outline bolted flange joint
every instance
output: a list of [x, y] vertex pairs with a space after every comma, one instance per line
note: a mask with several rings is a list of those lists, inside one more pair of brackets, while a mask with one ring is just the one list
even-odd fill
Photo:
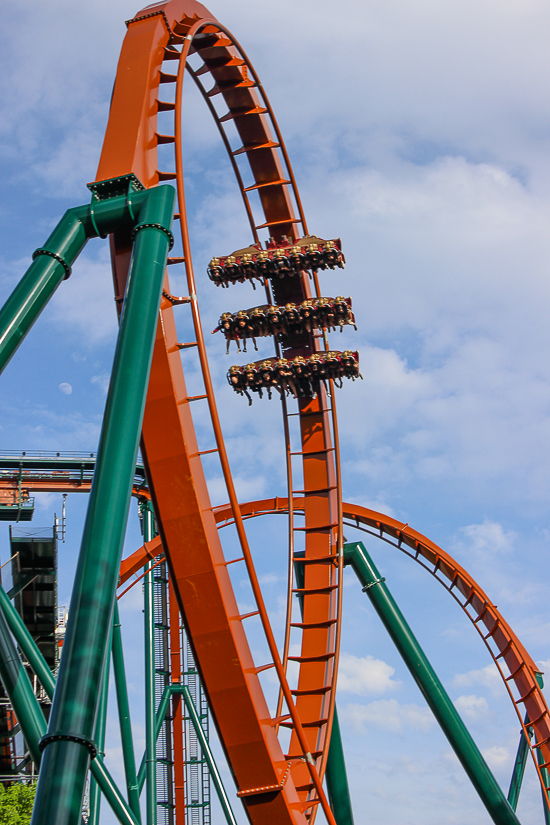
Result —
[[166, 234], [169, 240], [169, 250], [173, 249], [174, 243], [174, 237], [171, 231], [166, 227], [161, 224], [157, 223], [139, 223], [134, 229], [132, 233], [132, 239], [133, 243], [137, 234], [140, 231], [147, 228], [155, 228], [160, 230]]
[[48, 256], [52, 258], [58, 262], [62, 265], [66, 273], [64, 279], [65, 280], [69, 278], [72, 272], [71, 268], [63, 258], [58, 254], [52, 251], [48, 250], [44, 248], [39, 248], [34, 251], [32, 257], [33, 262], [38, 256]]
[[93, 760], [98, 754], [98, 749], [93, 740], [75, 733], [53, 732], [53, 733], [44, 735], [40, 740], [38, 746], [41, 754], [50, 743], [61, 741], [67, 741], [82, 745], [87, 748]]

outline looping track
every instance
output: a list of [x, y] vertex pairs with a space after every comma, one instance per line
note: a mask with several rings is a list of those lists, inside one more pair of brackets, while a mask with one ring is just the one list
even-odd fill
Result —
[[[186, 625], [217, 726], [250, 818], [259, 822], [301, 822], [313, 818], [320, 803], [330, 823], [332, 816], [321, 785], [332, 725], [339, 646], [342, 562], [336, 411], [324, 392], [314, 400], [300, 399], [299, 411], [303, 490], [306, 501], [305, 526], [296, 527], [290, 513], [289, 610], [292, 602], [295, 531], [304, 532], [307, 564], [303, 591], [304, 621], [298, 687], [292, 692], [286, 678], [290, 630], [280, 658], [255, 572], [230, 471], [215, 402], [201, 324], [187, 225], [182, 152], [183, 84], [186, 71], [191, 73], [216, 119], [241, 191], [255, 242], [264, 228], [274, 239], [299, 237], [297, 226], [308, 232], [286, 151], [266, 97], [251, 64], [237, 42], [199, 3], [175, 1], [147, 8], [129, 22], [117, 72], [110, 115], [97, 176], [98, 181], [133, 173], [147, 188], [169, 179], [177, 182], [182, 251], [167, 262], [184, 267], [190, 296], [180, 309], [169, 297], [172, 291], [166, 277], [143, 426], [142, 453], [176, 597]], [[252, 659], [243, 624], [246, 618], [239, 615], [212, 512], [201, 458], [206, 453], [218, 453], [242, 553], [272, 660], [257, 666]], [[298, 303], [312, 296], [307, 279], [285, 277], [266, 290], [269, 303]], [[128, 237], [111, 237], [115, 298], [124, 294], [131, 249]], [[200, 451], [193, 422], [192, 404], [203, 399], [208, 404], [214, 446]], [[180, 351], [198, 354], [205, 390], [198, 397], [187, 394]], [[274, 668], [281, 688], [275, 719], [269, 714], [257, 675], [266, 667]], [[322, 336], [312, 333], [284, 340], [282, 352], [290, 358], [320, 350]], [[174, 311], [191, 311], [195, 340], [178, 342]], [[288, 484], [292, 500], [294, 492], [290, 441], [293, 422], [284, 405]], [[158, 170], [158, 145], [174, 147], [173, 171]], [[292, 725], [289, 753], [284, 755], [276, 733], [281, 722]], [[174, 126], [159, 133], [158, 114], [174, 112]], [[246, 158], [253, 184], [245, 187], [239, 157]], [[233, 125], [243, 145], [233, 149], [226, 124]], [[211, 100], [220, 96], [228, 110], [220, 117]], [[199, 55], [203, 62], [195, 71], [188, 66], [189, 54]], [[202, 81], [210, 74], [212, 86], [208, 91]], [[260, 222], [253, 216], [260, 208], [264, 215]]]

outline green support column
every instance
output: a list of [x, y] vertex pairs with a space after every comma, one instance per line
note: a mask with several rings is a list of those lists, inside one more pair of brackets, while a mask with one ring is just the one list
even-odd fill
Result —
[[[104, 757], [107, 706], [108, 700], [109, 676], [109, 659], [107, 659], [104, 676], [102, 682], [101, 694], [96, 725], [95, 738], [99, 754]], [[90, 776], [89, 807], [90, 812], [88, 821], [88, 825], [99, 825], [100, 818], [101, 798], [101, 792], [96, 780], [93, 776]]]
[[[145, 567], [146, 573], [144, 579], [144, 619], [145, 641], [145, 702], [146, 748], [145, 758], [146, 774], [146, 825], [157, 825], [157, 800], [156, 775], [157, 771], [156, 748], [155, 665], [154, 579], [153, 568], [154, 561], [149, 561]], [[149, 542], [154, 536], [154, 515], [151, 504], [148, 500], [142, 505], [143, 531], [144, 542]]]
[[440, 681], [394, 600], [362, 542], [344, 545], [345, 563], [351, 565], [358, 577], [365, 591], [427, 702], [493, 821], [497, 825], [519, 825], [519, 821], [507, 800]]
[[211, 777], [218, 795], [218, 797], [228, 825], [237, 825], [237, 823], [224, 787], [208, 741], [199, 716], [188, 687], [185, 684], [178, 687], [178, 692], [180, 690], [202, 751], [208, 765]]
[[[188, 687], [181, 684], [172, 684], [166, 687], [161, 698], [156, 716], [155, 729], [155, 741], [159, 736], [172, 695], [177, 694], [181, 695], [198, 738], [200, 746], [206, 760], [226, 821], [230, 825], [238, 825], [232, 810], [228, 795], [225, 789], [210, 746]], [[140, 792], [145, 783], [146, 773], [146, 754], [144, 754], [138, 773], [138, 785]]]
[[[79, 209], [67, 211], [43, 248], [37, 252], [32, 264], [7, 301], [0, 312], [0, 372], [2, 371], [43, 309], [63, 280], [70, 275], [70, 267], [84, 247], [88, 239], [84, 225], [79, 218]], [[50, 249], [50, 254], [45, 253]]]
[[344, 753], [337, 710], [335, 705], [332, 731], [327, 760], [325, 776], [330, 805], [334, 815], [337, 825], [354, 825], [353, 813], [351, 805], [351, 799], [345, 763]]
[[5, 620], [17, 644], [23, 652], [25, 658], [29, 663], [49, 698], [53, 697], [55, 686], [55, 680], [42, 654], [3, 588], [0, 584], [0, 612]]
[[[542, 776], [544, 784], [547, 789], [550, 789], [550, 778], [548, 770], [544, 765], [544, 759], [539, 748], [537, 748], [537, 760]], [[550, 825], [550, 812], [544, 791], [541, 788], [542, 796], [542, 801], [545, 821], [545, 825]], [[544, 682], [542, 673], [537, 673], [535, 675], [539, 688], [544, 689]]]
[[[539, 749], [537, 749], [537, 760], [540, 768], [544, 783], [546, 788], [550, 788], [550, 779], [548, 769], [542, 765], [544, 765], [544, 759]], [[550, 825], [550, 813], [544, 792], [542, 792], [542, 798], [544, 817], [545, 821], [545, 825]]]
[[[0, 373], [2, 372], [28, 332], [63, 280], [70, 276], [72, 265], [90, 238], [109, 234], [122, 224], [132, 226], [139, 217], [143, 204], [149, 200], [151, 190], [144, 192], [131, 192], [131, 209], [127, 195], [110, 198], [68, 210], [64, 215], [44, 245], [33, 253], [33, 262], [0, 311]], [[136, 179], [131, 175], [119, 180], [117, 193], [121, 186], [132, 187]]]
[[[516, 811], [529, 752], [529, 745], [523, 729], [521, 728], [518, 749], [515, 760], [509, 789], [507, 799], [513, 810]], [[529, 737], [532, 737], [532, 729], [528, 727]], [[525, 718], [525, 725], [529, 724], [527, 715]]]
[[41, 760], [41, 755], [38, 744], [46, 729], [46, 722], [42, 711], [34, 694], [29, 677], [23, 666], [10, 633], [4, 614], [0, 611], [0, 677], [19, 723], [26, 745], [37, 771]]
[[141, 822], [141, 816], [135, 764], [135, 757], [126, 680], [118, 605], [115, 601], [112, 650], [113, 663], [121, 737], [124, 764], [129, 806], [135, 815], [137, 820]]
[[[53, 698], [55, 687], [55, 680], [42, 655], [1, 585], [0, 586], [0, 616], [5, 619], [17, 642], [24, 656], [37, 676], [49, 698]], [[118, 788], [103, 763], [102, 757], [98, 755], [91, 763], [90, 770], [117, 819], [123, 825], [141, 825], [127, 806]], [[35, 696], [32, 693], [32, 713], [38, 712], [43, 715]], [[35, 748], [38, 749], [39, 738], [37, 738]]]
[[47, 735], [42, 739], [43, 757], [31, 825], [78, 825], [89, 762], [96, 749], [93, 740], [98, 704], [98, 687], [108, 651], [118, 576], [129, 506], [164, 274], [169, 244], [175, 193], [172, 187], [165, 186], [149, 190], [134, 231], [135, 243], [96, 464], [71, 602], [65, 641]]

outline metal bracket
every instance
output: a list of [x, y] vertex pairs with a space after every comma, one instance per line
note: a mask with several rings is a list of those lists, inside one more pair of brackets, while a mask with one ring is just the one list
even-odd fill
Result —
[[362, 588], [362, 592], [366, 592], [367, 591], [372, 587], [378, 584], [382, 583], [386, 581], [386, 577], [380, 577]]
[[262, 786], [237, 792], [237, 797], [241, 798], [244, 797], [255, 795], [278, 792], [282, 790], [288, 777], [292, 763], [288, 762], [284, 773], [279, 784], [274, 785]]
[[145, 191], [145, 187], [133, 172], [119, 177], [88, 183], [87, 187], [98, 200], [102, 201], [110, 198], [129, 194], [131, 192]]

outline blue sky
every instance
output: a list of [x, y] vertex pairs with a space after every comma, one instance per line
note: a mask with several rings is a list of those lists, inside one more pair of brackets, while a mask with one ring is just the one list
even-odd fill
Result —
[[[395, 515], [449, 550], [475, 576], [517, 632], [536, 662], [550, 661], [548, 600], [550, 343], [549, 316], [550, 155], [548, 106], [550, 9], [542, 0], [378, 2], [279, 2], [276, 6], [238, 0], [212, 3], [211, 10], [241, 41], [259, 72], [285, 136], [311, 231], [323, 237], [342, 237], [348, 268], [322, 276], [325, 294], [352, 294], [359, 330], [332, 336], [359, 350], [364, 381], [348, 385], [338, 395], [343, 455], [344, 498]], [[128, 2], [81, 4], [50, 0], [38, 4], [24, 1], [2, 8], [1, 199], [0, 301], [5, 299], [64, 210], [89, 199], [85, 184], [94, 178], [125, 23], [138, 9]], [[357, 819], [410, 825], [489, 821], [404, 668], [352, 580], [346, 586], [343, 662], [339, 701]], [[94, 450], [97, 443], [116, 331], [106, 244], [92, 242], [3, 376], [0, 397], [0, 445], [3, 449]], [[517, 720], [474, 630], [441, 588], [397, 551], [369, 540], [369, 549], [501, 782], [507, 787], [518, 736]], [[185, 145], [193, 250], [205, 328], [214, 328], [219, 312], [254, 305], [256, 297], [248, 286], [216, 291], [203, 274], [210, 256], [244, 246], [249, 240], [245, 216], [214, 126], [191, 88], [186, 102]], [[228, 360], [219, 341], [209, 342], [226, 438], [242, 499], [284, 492], [280, 413], [275, 403], [255, 401], [250, 409], [223, 384]], [[285, 525], [272, 519], [266, 547], [267, 522], [249, 529], [275, 625], [281, 628]], [[68, 540], [61, 552], [60, 602], [68, 602], [85, 496], [68, 499]], [[137, 591], [124, 605], [138, 733], [140, 728], [140, 605]], [[541, 822], [540, 802], [531, 765], [519, 811], [523, 825]], [[60, 500], [43, 496], [33, 523], [48, 526]], [[215, 501], [225, 499], [213, 466], [208, 471]], [[128, 534], [128, 552], [140, 541], [134, 512]], [[7, 529], [0, 536], [0, 561], [8, 559]], [[113, 715], [111, 757], [116, 772], [118, 754]]]

